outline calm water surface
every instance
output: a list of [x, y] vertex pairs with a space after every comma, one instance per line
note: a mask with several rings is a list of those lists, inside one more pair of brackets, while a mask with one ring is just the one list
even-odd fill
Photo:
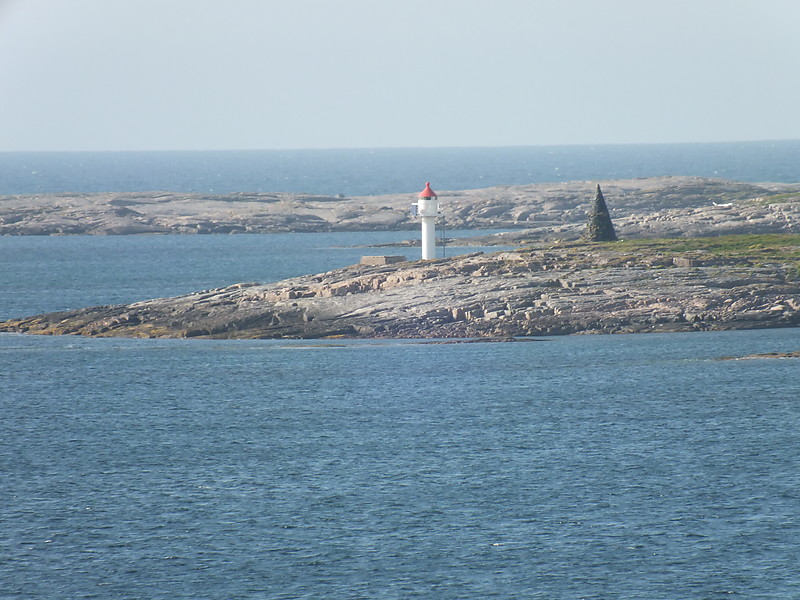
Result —
[[691, 175], [757, 182], [800, 182], [800, 140], [755, 142], [725, 143], [447, 148], [412, 148], [167, 152], [0, 152], [0, 195], [70, 192], [76, 193], [162, 190], [205, 193], [258, 192], [286, 192], [352, 196], [418, 192], [429, 179], [437, 190], [454, 190], [575, 180], [604, 180], [669, 175]]
[[[716, 333], [562, 337], [530, 342], [469, 344], [93, 339], [0, 334], [0, 599], [422, 599], [531, 598], [554, 599], [795, 599], [800, 597], [800, 397], [798, 360], [718, 360], [721, 356], [800, 349], [800, 329]], [[243, 281], [267, 281], [351, 264], [372, 251], [353, 247], [353, 236], [143, 236], [116, 238], [0, 238], [0, 317], [176, 294]]]
[[0, 336], [4, 367], [0, 445], [2, 515], [0, 530], [0, 598], [703, 598], [800, 598], [800, 522], [800, 402], [796, 391], [800, 365], [792, 360], [716, 360], [730, 353], [798, 349], [797, 329], [769, 331], [553, 338], [534, 342], [439, 345], [412, 343], [126, 340]]

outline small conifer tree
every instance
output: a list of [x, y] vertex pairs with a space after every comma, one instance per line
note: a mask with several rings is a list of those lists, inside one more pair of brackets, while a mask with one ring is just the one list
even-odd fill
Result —
[[605, 200], [599, 184], [596, 189], [596, 196], [591, 210], [589, 214], [587, 229], [584, 238], [588, 241], [617, 241], [617, 237], [613, 226]]

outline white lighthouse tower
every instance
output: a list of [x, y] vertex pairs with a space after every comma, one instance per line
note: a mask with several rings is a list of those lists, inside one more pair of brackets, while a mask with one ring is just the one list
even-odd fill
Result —
[[438, 198], [437, 194], [431, 189], [430, 182], [426, 182], [426, 187], [418, 196], [418, 201], [414, 206], [416, 209], [416, 214], [421, 218], [421, 234], [422, 260], [429, 260], [435, 258], [435, 221], [439, 213]]

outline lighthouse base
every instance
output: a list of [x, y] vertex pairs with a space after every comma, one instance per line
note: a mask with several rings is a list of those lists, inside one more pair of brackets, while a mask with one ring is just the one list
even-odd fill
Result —
[[436, 258], [435, 237], [435, 217], [422, 217], [422, 237], [421, 241], [422, 249], [422, 260], [430, 260]]

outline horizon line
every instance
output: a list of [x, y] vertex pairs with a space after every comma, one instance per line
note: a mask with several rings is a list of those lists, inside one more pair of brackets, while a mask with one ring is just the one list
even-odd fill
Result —
[[241, 152], [324, 152], [357, 151], [414, 150], [449, 150], [535, 148], [569, 148], [639, 146], [670, 146], [756, 144], [800, 142], [800, 138], [778, 138], [774, 139], [763, 139], [716, 141], [647, 142], [608, 142], [586, 143], [534, 144], [479, 145], [403, 146], [353, 146], [331, 147], [295, 147], [273, 148], [216, 148], [188, 149], [184, 148], [162, 149], [102, 149], [20, 150], [0, 150], [0, 154], [28, 154], [107, 153], [168, 153]]

